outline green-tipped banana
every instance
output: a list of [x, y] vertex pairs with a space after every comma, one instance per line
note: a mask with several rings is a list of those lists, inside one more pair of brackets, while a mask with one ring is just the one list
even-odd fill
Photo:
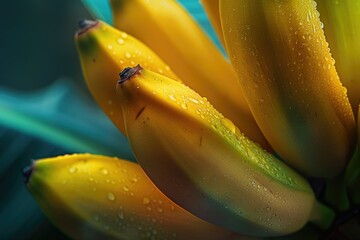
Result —
[[146, 44], [162, 58], [180, 78], [185, 84], [209, 99], [212, 104], [235, 123], [244, 134], [265, 148], [271, 149], [253, 117], [243, 95], [242, 91], [237, 81], [235, 72], [228, 61], [222, 55], [204, 32], [200, 28], [189, 14], [183, 9], [179, 3], [174, 0], [153, 0], [149, 1], [139, 0], [111, 0], [114, 19], [114, 25], [118, 28], [134, 36]]
[[154, 52], [141, 42], [133, 37], [124, 32], [118, 30], [101, 21], [96, 21], [84, 20], [80, 22], [80, 30], [76, 33], [75, 38], [84, 76], [88, 87], [97, 102], [112, 121], [123, 133], [125, 133], [121, 108], [115, 107], [118, 105], [116, 95], [115, 87], [114, 83], [119, 72], [127, 66], [137, 64], [142, 64], [152, 70], [161, 73], [166, 76], [177, 79], [176, 75], [170, 70], [169, 66], [162, 61]]
[[288, 0], [284, 1], [272, 0], [220, 0], [220, 12], [226, 48], [232, 63], [237, 72], [245, 96], [255, 118], [265, 136], [274, 149], [289, 165], [310, 176], [332, 178], [344, 170], [351, 155], [355, 144], [355, 124], [354, 117], [345, 89], [339, 80], [324, 34], [314, 0]]
[[309, 185], [303, 178], [280, 161], [263, 150], [256, 144], [247, 138], [227, 119], [212, 107], [208, 101], [184, 85], [168, 78], [137, 66], [133, 68], [127, 68], [121, 73], [118, 88], [118, 94], [122, 104], [127, 134], [135, 156], [147, 174], [166, 195], [181, 206], [198, 216], [210, 222], [247, 235], [256, 236], [276, 236], [289, 234], [302, 228], [308, 220], [313, 220], [326, 227], [333, 216], [323, 207], [318, 204]]
[[360, 36], [360, 0], [316, 0], [317, 4], [317, 8], [320, 13], [320, 18], [324, 26], [325, 37], [329, 44], [330, 49], [333, 56], [336, 61], [335, 63], [336, 69], [342, 82], [347, 89], [350, 102], [356, 115], [360, 101], [360, 76], [359, 72], [360, 66], [360, 46], [359, 42]]
[[69, 236], [75, 239], [91, 240], [108, 239], [136, 240], [141, 239], [180, 239], [184, 240], [193, 239], [206, 240], [211, 239], [215, 240], [224, 239], [248, 239], [206, 222], [192, 215], [174, 203], [158, 190], [137, 164], [115, 158], [86, 154], [77, 154], [45, 159], [34, 162], [24, 173], [27, 179], [27, 186], [46, 214], [56, 226]]

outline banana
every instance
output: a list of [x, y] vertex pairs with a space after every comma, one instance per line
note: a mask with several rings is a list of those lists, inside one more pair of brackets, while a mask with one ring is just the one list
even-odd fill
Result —
[[211, 23], [219, 39], [222, 44], [222, 46], [225, 46], [223, 37], [221, 24], [220, 20], [219, 5], [219, 0], [200, 0], [201, 3], [208, 16]]
[[358, 146], [357, 150], [354, 155], [348, 167], [347, 176], [347, 181], [351, 199], [354, 204], [360, 205], [360, 193], [359, 189], [360, 179], [360, 104], [358, 107], [357, 124], [357, 128]]
[[248, 239], [206, 222], [196, 217], [175, 204], [159, 191], [142, 170], [138, 164], [115, 158], [88, 154], [72, 154], [58, 157], [43, 159], [34, 162], [32, 166], [24, 171], [27, 182], [27, 187], [51, 221], [65, 233], [75, 239], [127, 239], [131, 240], [142, 239], [211, 239], [215, 240], [222, 239]]
[[243, 135], [230, 120], [226, 118], [211, 106], [209, 102], [185, 85], [153, 72], [143, 69], [139, 65], [133, 68], [127, 68], [121, 73], [117, 90], [123, 111], [127, 135], [135, 157], [149, 177], [169, 198], [195, 215], [214, 224], [250, 236], [264, 237], [285, 235], [299, 230], [310, 220], [327, 227], [333, 217], [331, 211], [317, 202], [309, 185], [305, 179]]
[[179, 80], [177, 76], [170, 70], [169, 66], [162, 61], [152, 50], [138, 40], [124, 32], [118, 30], [101, 21], [96, 21], [84, 20], [79, 23], [80, 30], [75, 34], [75, 39], [80, 60], [84, 76], [88, 87], [96, 101], [117, 127], [124, 133], [123, 118], [121, 108], [117, 108], [117, 100], [114, 82], [116, 81], [119, 72], [125, 67], [136, 63], [143, 64], [152, 70], [160, 73], [166, 76]]
[[186, 11], [175, 0], [112, 0], [111, 2], [113, 11], [114, 23], [117, 28], [127, 32], [142, 41], [157, 53], [187, 85], [204, 96], [208, 98], [210, 102], [226, 116], [231, 119], [246, 135], [265, 148], [270, 149], [269, 145], [263, 135], [256, 123], [243, 96], [242, 91], [236, 79], [236, 75], [228, 61], [223, 57], [216, 47], [204, 33]]
[[360, 36], [360, 1], [356, 0], [344, 0], [340, 1], [336, 0], [316, 0], [317, 4], [317, 8], [320, 14], [321, 21], [323, 22], [325, 35], [334, 58], [336, 60], [335, 65], [341, 81], [347, 89], [350, 102], [352, 104], [353, 110], [356, 116], [360, 102], [360, 77], [358, 70], [360, 67], [360, 46], [359, 42]]
[[321, 25], [313, 0], [289, 0], [285, 1], [269, 0], [252, 1], [220, 0], [220, 13], [225, 43], [228, 54], [236, 71], [245, 96], [253, 114], [262, 131], [275, 151], [291, 166], [308, 175], [316, 177], [332, 178], [344, 170], [355, 146], [355, 120], [345, 89], [339, 80]]

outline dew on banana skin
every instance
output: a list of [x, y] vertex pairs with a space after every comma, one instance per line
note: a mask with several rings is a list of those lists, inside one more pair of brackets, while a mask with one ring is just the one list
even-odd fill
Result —
[[69, 171], [69, 173], [73, 174], [77, 172], [77, 167], [73, 166], [71, 166], [68, 171]]
[[103, 175], [108, 175], [109, 171], [107, 169], [103, 168], [102, 167], [101, 172]]
[[182, 104], [181, 102], [181, 109], [182, 107], [185, 111], [188, 107], [187, 105], [184, 101]]
[[125, 41], [123, 40], [125, 39], [119, 38], [117, 40], [118, 44], [123, 45]]
[[128, 34], [124, 32], [122, 32], [121, 35], [122, 38], [125, 39], [128, 37]]

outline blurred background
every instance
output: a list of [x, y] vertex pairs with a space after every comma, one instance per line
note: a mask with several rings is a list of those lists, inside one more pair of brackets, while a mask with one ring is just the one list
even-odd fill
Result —
[[1, 86], [7, 87], [18, 90], [35, 90], [47, 86], [52, 82], [60, 78], [71, 78], [78, 85], [82, 88], [84, 87], [78, 59], [74, 42], [74, 33], [77, 28], [77, 22], [83, 18], [90, 18], [89, 14], [80, 1], [65, 0], [56, 2], [39, 0], [27, 1], [7, 1], [3, 9], [1, 16], [3, 30], [0, 39], [1, 46], [0, 73]]
[[[28, 192], [21, 176], [22, 168], [30, 164], [32, 160], [69, 153], [84, 152], [103, 154], [134, 160], [126, 139], [115, 128], [99, 109], [87, 90], [83, 79], [74, 41], [74, 34], [77, 28], [78, 21], [85, 18], [93, 19], [88, 10], [101, 19], [111, 22], [107, 0], [72, 0], [52, 1], [36, 0], [28, 1], [4, 1], [1, 16], [2, 28], [0, 40], [1, 51], [0, 60], [0, 214], [0, 239], [4, 240], [13, 239], [55, 239], [69, 239], [54, 228], [41, 211], [38, 205]], [[218, 43], [207, 19], [198, 1], [184, 0], [180, 3], [186, 8], [191, 11], [195, 18], [211, 36]]]

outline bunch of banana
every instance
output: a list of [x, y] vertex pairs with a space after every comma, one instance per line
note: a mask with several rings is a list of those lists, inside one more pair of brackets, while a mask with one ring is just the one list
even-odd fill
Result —
[[53, 223], [74, 239], [127, 239], [131, 240], [144, 239], [211, 239], [215, 240], [222, 239], [247, 239], [236, 234], [201, 220], [178, 206], [161, 193], [145, 174], [139, 165], [128, 161], [104, 156], [85, 154], [74, 154], [34, 161], [32, 165], [24, 171], [28, 188]]
[[162, 61], [152, 50], [138, 40], [124, 32], [118, 30], [101, 21], [96, 21], [84, 20], [79, 23], [80, 30], [75, 34], [75, 39], [84, 75], [88, 88], [97, 102], [118, 128], [125, 134], [123, 123], [122, 110], [118, 106], [118, 98], [116, 97], [115, 84], [119, 72], [126, 67], [136, 64], [142, 64], [153, 71], [158, 72], [166, 76], [179, 80], [175, 74], [170, 70], [169, 66]]
[[305, 174], [315, 177], [332, 178], [344, 170], [353, 152], [355, 141], [355, 119], [346, 92], [339, 79], [324, 34], [317, 10], [313, 0], [297, 0], [277, 1], [261, 0], [257, 1], [247, 0], [240, 1], [234, 0], [220, 0], [220, 12], [226, 48], [237, 74], [245, 96], [253, 114], [262, 131], [274, 149], [287, 163]]
[[[346, 59], [339, 66], [339, 76], [349, 82], [343, 84], [351, 89], [351, 106], [345, 89], [340, 82], [314, 1], [310, 0], [241, 0], [202, 1], [214, 23], [222, 24], [217, 30], [219, 37], [223, 36], [226, 49], [232, 65], [223, 57], [186, 12], [173, 0], [111, 0], [116, 25], [122, 32], [100, 21], [82, 21], [75, 37], [86, 81], [94, 97], [112, 121], [128, 138], [134, 154], [140, 165], [109, 157], [81, 154], [37, 161], [24, 172], [28, 181], [27, 186], [51, 220], [67, 234], [77, 239], [245, 239], [242, 235], [260, 238], [282, 236], [298, 232], [301, 240], [308, 233], [314, 237], [313, 228], [328, 229], [335, 221], [334, 211], [327, 206], [333, 203], [326, 196], [337, 193], [346, 203], [342, 209], [347, 210], [350, 204], [359, 203], [360, 195], [356, 187], [360, 177], [360, 154], [354, 156], [352, 162], [348, 164], [356, 144], [354, 106], [358, 107], [359, 81], [355, 80], [357, 59], [346, 47], [357, 50], [354, 34], [351, 39], [351, 32], [359, 31], [354, 21], [358, 16], [348, 18], [352, 29], [346, 29], [338, 17], [344, 18], [351, 5], [345, 0], [337, 10], [336, 3], [321, 1], [320, 8], [327, 10], [324, 22], [329, 25], [328, 31], [332, 31], [339, 26], [340, 32], [330, 36], [330, 48], [333, 44], [338, 52], [333, 56]], [[302, 175], [329, 179], [325, 196], [315, 195], [307, 180]], [[267, 152], [267, 140], [284, 161]], [[357, 137], [360, 143], [360, 130], [357, 126]], [[359, 6], [352, 3], [354, 14]], [[360, 126], [360, 111], [356, 123]], [[348, 189], [341, 186], [346, 181]], [[342, 39], [342, 33], [350, 35]], [[347, 189], [351, 198], [349, 202]]]
[[243, 135], [231, 121], [215, 110], [207, 100], [186, 86], [162, 75], [143, 69], [139, 65], [133, 68], [126, 68], [120, 75], [118, 94], [122, 104], [127, 135], [136, 158], [153, 182], [172, 200], [199, 217], [217, 225], [252, 236], [277, 236], [292, 233], [302, 228], [309, 220], [317, 222], [327, 227], [330, 212], [316, 201], [309, 185], [302, 177]]
[[139, 39], [156, 52], [171, 68], [182, 80], [186, 84], [200, 94], [207, 97], [212, 104], [227, 117], [231, 119], [242, 132], [266, 149], [270, 149], [269, 145], [263, 135], [256, 123], [243, 96], [242, 90], [237, 82], [235, 73], [228, 61], [223, 57], [216, 47], [186, 11], [175, 0], [153, 0], [149, 1], [139, 0], [111, 0], [115, 26]]

